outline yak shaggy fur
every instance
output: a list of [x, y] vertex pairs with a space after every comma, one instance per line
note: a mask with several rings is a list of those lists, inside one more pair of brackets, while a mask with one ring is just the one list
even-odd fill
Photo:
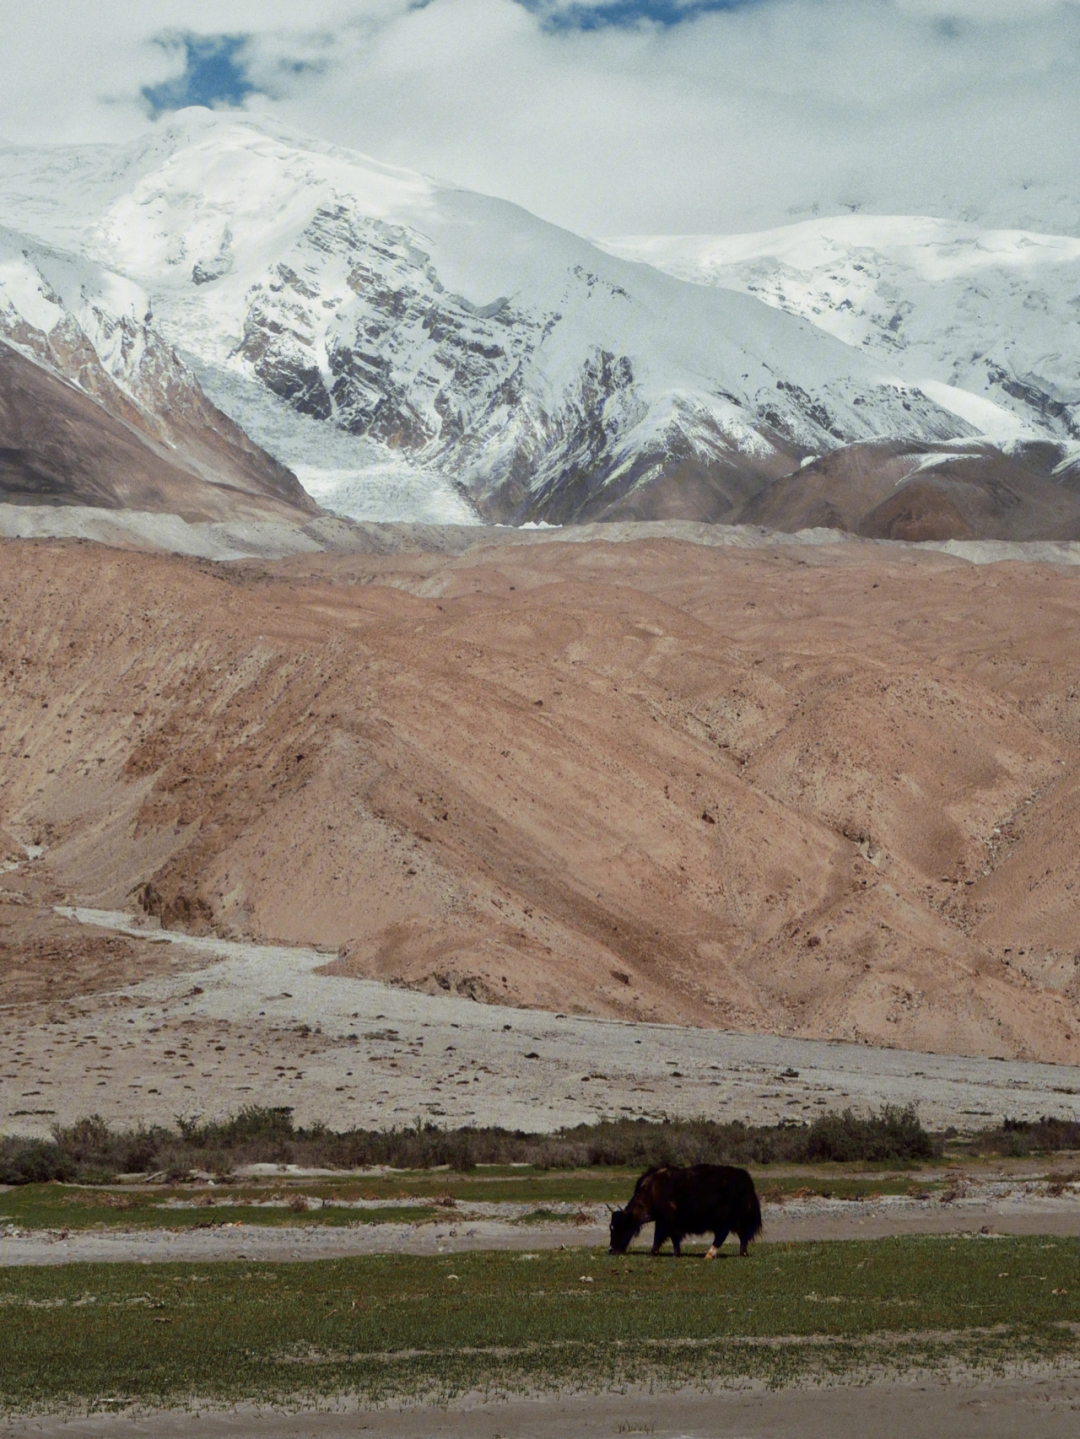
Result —
[[655, 1224], [651, 1254], [656, 1255], [667, 1238], [671, 1239], [676, 1257], [680, 1256], [683, 1237], [711, 1232], [715, 1239], [705, 1258], [713, 1259], [730, 1231], [740, 1239], [740, 1255], [747, 1256], [749, 1243], [762, 1232], [761, 1208], [751, 1176], [745, 1169], [728, 1166], [702, 1164], [688, 1167], [652, 1167], [638, 1179], [632, 1198], [624, 1208], [613, 1211], [610, 1224], [610, 1254], [622, 1254], [647, 1222]]

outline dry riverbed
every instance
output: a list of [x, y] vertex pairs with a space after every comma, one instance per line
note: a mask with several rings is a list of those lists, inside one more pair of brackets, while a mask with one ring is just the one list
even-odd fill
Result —
[[50, 1127], [96, 1112], [113, 1125], [173, 1123], [177, 1115], [223, 1117], [251, 1103], [291, 1106], [297, 1123], [386, 1128], [430, 1121], [442, 1126], [495, 1125], [540, 1132], [604, 1117], [700, 1116], [758, 1124], [810, 1120], [828, 1110], [916, 1104], [925, 1126], [979, 1128], [1007, 1117], [1080, 1116], [1080, 1067], [923, 1053], [858, 1044], [740, 1034], [719, 1030], [599, 1019], [479, 1003], [454, 996], [433, 996], [331, 972], [324, 950], [222, 941], [149, 928], [123, 913], [67, 909], [56, 916], [76, 938], [121, 936], [153, 959], [149, 978], [127, 983], [122, 975], [99, 991], [14, 1004], [0, 1015], [0, 1133], [48, 1135]]

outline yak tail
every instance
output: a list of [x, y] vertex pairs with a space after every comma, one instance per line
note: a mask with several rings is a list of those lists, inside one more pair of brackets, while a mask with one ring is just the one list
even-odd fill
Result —
[[749, 1194], [745, 1197], [745, 1210], [739, 1232], [740, 1241], [744, 1244], [749, 1243], [760, 1235], [763, 1230], [763, 1223], [759, 1198], [751, 1182]]

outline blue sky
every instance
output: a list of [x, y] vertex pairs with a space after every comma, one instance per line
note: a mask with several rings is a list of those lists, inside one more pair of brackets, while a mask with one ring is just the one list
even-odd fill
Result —
[[0, 136], [23, 143], [131, 139], [152, 129], [185, 103], [269, 113], [309, 133], [515, 201], [582, 234], [762, 229], [815, 213], [849, 210], [941, 214], [1080, 231], [1080, 0], [423, 0], [128, 0], [90, 7], [84, 0], [0, 0]]
[[539, 15], [549, 29], [594, 30], [609, 27], [632, 27], [646, 23], [666, 28], [687, 22], [702, 14], [719, 11], [732, 11], [769, 3], [769, 0], [612, 0], [608, 3], [588, 4], [572, 0], [565, 4], [545, 4], [543, 0], [519, 0], [525, 8]]
[[181, 51], [184, 69], [158, 84], [141, 86], [141, 92], [153, 117], [189, 106], [239, 106], [257, 89], [247, 75], [243, 50], [250, 37], [243, 35], [198, 35], [189, 33], [163, 35], [158, 42], [168, 52]]

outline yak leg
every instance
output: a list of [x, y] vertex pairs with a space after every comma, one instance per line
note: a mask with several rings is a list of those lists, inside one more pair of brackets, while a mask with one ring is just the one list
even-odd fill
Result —
[[729, 1232], [729, 1228], [724, 1228], [715, 1230], [714, 1241], [706, 1253], [705, 1258], [709, 1260], [715, 1259]]
[[681, 1257], [681, 1242], [682, 1236], [676, 1233], [672, 1233], [672, 1240], [675, 1258]]
[[670, 1236], [677, 1257], [681, 1237], [676, 1228], [678, 1216], [674, 1206], [664, 1206], [660, 1213], [654, 1213], [654, 1236], [652, 1252], [655, 1256], [664, 1242]]

